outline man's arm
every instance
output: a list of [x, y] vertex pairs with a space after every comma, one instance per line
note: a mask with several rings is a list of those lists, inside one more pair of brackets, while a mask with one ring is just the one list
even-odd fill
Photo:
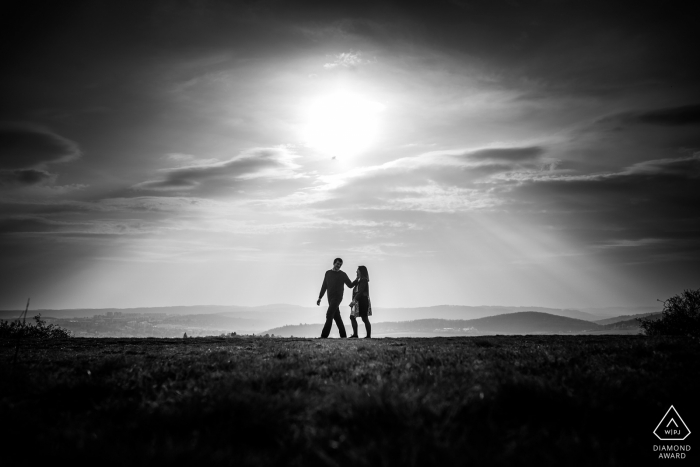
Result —
[[350, 281], [349, 276], [348, 278], [347, 274], [343, 273], [344, 277], [344, 282], [347, 287], [352, 288], [356, 285], [357, 280], [353, 282], [354, 281]]
[[323, 297], [327, 289], [326, 275], [324, 278], [317, 302], [317, 305], [320, 305], [321, 300]]

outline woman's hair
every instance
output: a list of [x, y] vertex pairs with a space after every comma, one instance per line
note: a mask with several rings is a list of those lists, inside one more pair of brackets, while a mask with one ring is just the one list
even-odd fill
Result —
[[360, 277], [368, 278], [367, 279], [369, 282], [369, 277], [367, 268], [364, 266], [358, 266], [358, 269], [360, 273]]

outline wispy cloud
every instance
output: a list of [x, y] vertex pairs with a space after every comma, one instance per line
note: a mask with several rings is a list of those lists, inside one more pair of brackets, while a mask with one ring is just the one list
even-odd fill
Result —
[[[665, 242], [675, 242], [679, 248], [684, 241], [692, 241], [700, 236], [700, 191], [696, 190], [700, 175], [700, 156], [694, 156], [645, 161], [614, 172], [576, 175], [558, 174], [543, 176], [534, 174], [512, 180], [510, 189], [501, 192], [500, 197], [511, 212], [525, 213], [578, 239], [584, 245], [614, 246], [619, 245], [643, 248], [654, 248]], [[687, 250], [683, 253], [678, 254], [686, 257], [691, 253]], [[653, 243], [644, 239], [654, 239]]]
[[54, 182], [57, 176], [49, 172], [46, 167], [50, 164], [65, 162], [75, 160], [81, 156], [81, 151], [76, 143], [40, 126], [26, 123], [0, 123], [0, 184], [7, 185], [34, 185]]
[[5, 123], [0, 125], [0, 167], [11, 169], [35, 167], [51, 163], [64, 162], [77, 159], [82, 154], [76, 143], [38, 125], [19, 123]]
[[194, 155], [181, 153], [168, 153], [163, 157], [169, 162], [175, 164], [179, 167], [191, 167], [213, 165], [222, 162], [218, 159], [212, 158], [200, 158]]
[[380, 165], [359, 168], [335, 175], [318, 176], [320, 184], [307, 190], [305, 194], [291, 195], [298, 202], [322, 209], [345, 208], [380, 209], [437, 212], [453, 212], [490, 209], [503, 203], [498, 198], [495, 185], [498, 181], [494, 176], [506, 173], [550, 172], [553, 164], [543, 157], [545, 148], [537, 146], [518, 147], [494, 147], [465, 150], [431, 152], [412, 157], [401, 158]]
[[464, 153], [462, 156], [472, 160], [481, 160], [516, 163], [519, 162], [533, 161], [538, 159], [546, 150], [540, 146], [530, 146], [528, 147], [488, 148], [475, 150]]
[[2, 170], [0, 168], [0, 185], [32, 185], [54, 181], [57, 176], [44, 170], [30, 168], [28, 169]]
[[372, 63], [376, 63], [376, 58], [370, 60], [362, 58], [362, 54], [359, 52], [345, 52], [338, 54], [334, 57], [333, 61], [325, 63], [323, 67], [328, 70], [339, 68], [353, 68]]
[[293, 179], [302, 176], [294, 170], [299, 167], [294, 161], [296, 155], [283, 148], [259, 148], [246, 151], [226, 161], [210, 163], [203, 163], [164, 170], [165, 176], [159, 179], [142, 182], [133, 186], [134, 191], [165, 191], [176, 192], [189, 191], [201, 188], [237, 190], [243, 189], [247, 181], [258, 179]]
[[664, 108], [642, 111], [635, 111], [622, 113], [608, 118], [622, 123], [633, 124], [640, 124], [666, 126], [676, 126], [695, 125], [700, 124], [700, 104], [693, 104], [684, 106]]

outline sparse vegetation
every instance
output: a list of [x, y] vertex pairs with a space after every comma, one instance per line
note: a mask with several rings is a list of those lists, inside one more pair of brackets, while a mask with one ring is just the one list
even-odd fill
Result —
[[34, 316], [35, 323], [33, 324], [24, 322], [24, 320], [0, 321], [0, 338], [33, 338], [46, 339], [67, 338], [71, 337], [71, 332], [59, 326], [52, 324], [46, 324], [46, 321], [41, 319], [41, 314]]
[[664, 301], [663, 302], [663, 310], [660, 319], [655, 320], [642, 318], [638, 319], [645, 334], [651, 336], [682, 336], [694, 338], [700, 338], [700, 289], [695, 290], [685, 290], [682, 294], [676, 295]]
[[3, 453], [3, 465], [13, 465], [9, 455], [18, 453], [17, 464], [58, 463], [116, 465], [288, 465], [292, 466], [613, 465], [641, 464], [652, 459], [652, 431], [671, 403], [684, 415], [700, 390], [700, 346], [678, 338], [647, 339], [642, 336], [502, 336], [419, 339], [329, 340], [244, 337], [235, 338], [155, 339], [103, 339], [37, 340], [22, 350], [17, 364], [12, 366], [13, 339], [0, 339], [0, 411], [4, 426], [13, 428], [2, 440], [14, 448]]

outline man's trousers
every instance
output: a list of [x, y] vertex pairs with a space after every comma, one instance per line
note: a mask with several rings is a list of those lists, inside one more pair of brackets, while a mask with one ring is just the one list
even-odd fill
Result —
[[344, 339], [347, 335], [341, 315], [339, 307], [342, 298], [338, 299], [329, 297], [329, 306], [326, 315], [326, 321], [322, 331], [321, 337], [326, 339], [329, 335], [334, 320], [338, 328], [340, 337]]

